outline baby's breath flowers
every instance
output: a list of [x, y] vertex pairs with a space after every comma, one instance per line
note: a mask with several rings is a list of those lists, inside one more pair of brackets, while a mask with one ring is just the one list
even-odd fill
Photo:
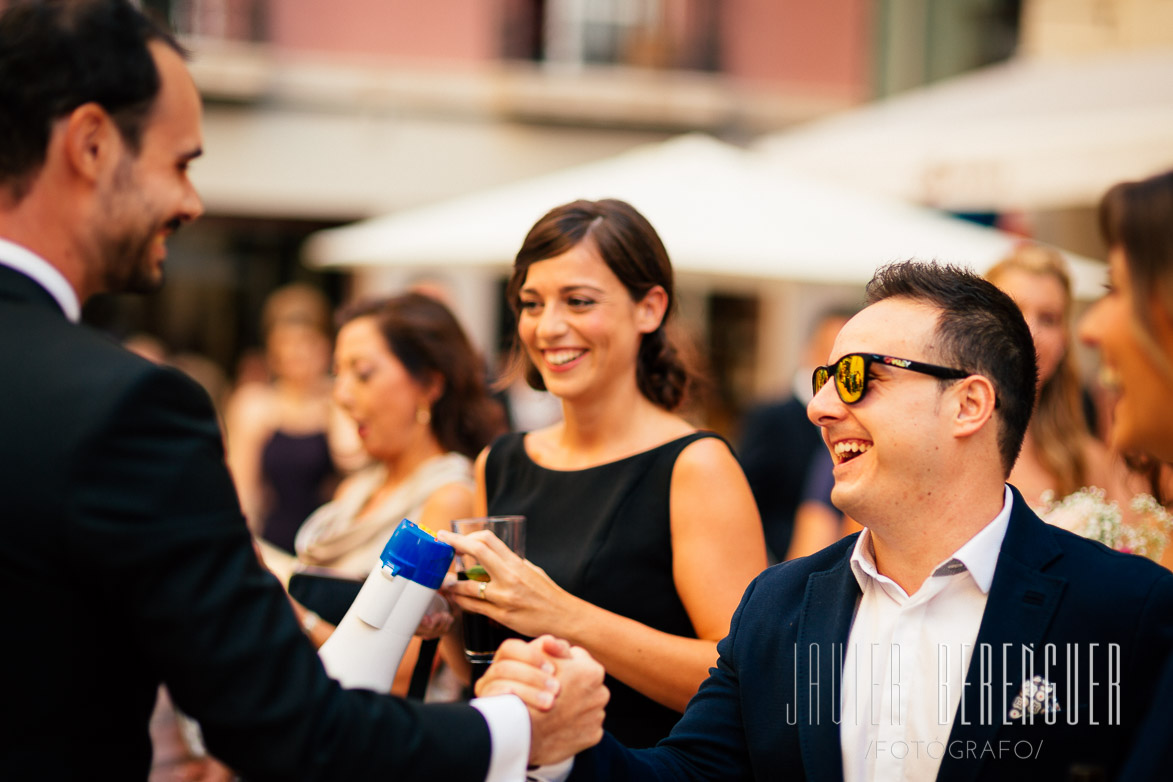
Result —
[[1091, 539], [1099, 541], [1116, 550], [1140, 555], [1155, 560], [1159, 560], [1173, 530], [1173, 516], [1150, 495], [1142, 493], [1134, 496], [1129, 506], [1136, 519], [1126, 523], [1118, 503], [1107, 501], [1104, 490], [1094, 487], [1086, 487], [1055, 501], [1053, 492], [1045, 492], [1042, 496], [1043, 508], [1036, 510], [1045, 521]]

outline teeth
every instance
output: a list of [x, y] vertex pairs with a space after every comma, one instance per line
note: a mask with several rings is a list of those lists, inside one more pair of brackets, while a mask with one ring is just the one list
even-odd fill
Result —
[[856, 441], [842, 441], [835, 444], [834, 449], [835, 454], [844, 460], [854, 457], [867, 451], [872, 447], [871, 443]]
[[547, 362], [556, 366], [564, 365], [578, 358], [586, 352], [584, 349], [566, 349], [562, 350], [553, 350], [545, 351], [544, 355]]
[[1106, 389], [1112, 391], [1119, 390], [1120, 385], [1119, 380], [1119, 373], [1112, 367], [1106, 365], [1102, 365], [1098, 373], [1098, 379], [1101, 385]]

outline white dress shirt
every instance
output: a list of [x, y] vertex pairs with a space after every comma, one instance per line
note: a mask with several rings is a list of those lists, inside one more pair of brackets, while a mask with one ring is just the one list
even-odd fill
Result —
[[[470, 704], [479, 710], [487, 722], [491, 738], [491, 756], [489, 770], [485, 782], [517, 782], [525, 779], [530, 746], [530, 721], [527, 709], [518, 697], [510, 695], [473, 699]], [[63, 275], [44, 259], [22, 246], [0, 237], [0, 264], [14, 269], [31, 278], [53, 296], [69, 320], [76, 323], [80, 320], [80, 303], [76, 293]]]
[[1006, 486], [1002, 511], [986, 526], [937, 567], [933, 575], [911, 596], [892, 580], [877, 572], [870, 532], [866, 528], [857, 541], [849, 564], [862, 592], [845, 649], [840, 734], [845, 782], [930, 782], [935, 779], [944, 756], [1002, 544], [1008, 525], [1012, 502], [1010, 489]]
[[482, 713], [488, 725], [491, 738], [491, 756], [489, 770], [484, 782], [520, 782], [525, 779], [530, 747], [530, 720], [527, 708], [516, 695], [499, 695], [490, 697], [473, 699], [470, 703]]
[[26, 248], [10, 241], [0, 238], [0, 264], [15, 269], [34, 280], [53, 296], [69, 320], [76, 323], [80, 320], [80, 304], [77, 294], [66, 279], [57, 269], [42, 258]]

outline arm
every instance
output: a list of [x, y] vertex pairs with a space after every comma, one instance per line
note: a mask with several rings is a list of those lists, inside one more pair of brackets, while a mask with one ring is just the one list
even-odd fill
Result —
[[[417, 524], [433, 532], [450, 529], [451, 520], [471, 516], [473, 500], [473, 489], [467, 485], [452, 483], [440, 487], [431, 494], [422, 507], [418, 519], [413, 519]], [[423, 638], [417, 634], [409, 643], [396, 674], [392, 689], [393, 694], [407, 695], [418, 658]], [[459, 675], [466, 678], [467, 664], [463, 652], [463, 645], [442, 641], [439, 647], [439, 654]], [[448, 638], [453, 633], [445, 633]]]
[[[772, 651], [757, 663], [781, 670], [790, 664], [786, 649], [790, 646], [770, 631], [780, 619], [776, 597], [764, 596], [758, 580], [751, 583], [731, 621], [728, 634], [718, 644], [719, 657], [712, 670], [669, 737], [651, 749], [632, 750], [624, 747], [608, 734], [596, 747], [577, 755], [569, 779], [573, 782], [584, 780], [606, 780], [612, 782], [663, 780], [698, 782], [709, 780], [749, 780], [759, 778], [750, 757], [748, 733], [752, 730], [743, 720], [747, 713], [746, 694], [741, 691], [740, 681], [744, 674], [748, 680], [758, 681], [762, 672], [749, 662], [757, 652], [745, 648], [764, 642]], [[795, 754], [778, 756], [781, 763], [768, 768], [779, 773], [784, 770], [802, 778], [803, 769]], [[781, 734], [786, 733], [784, 711], [768, 712], [752, 711], [753, 716], [764, 720]]]
[[109, 680], [96, 697], [125, 698], [127, 678], [149, 670], [164, 679], [179, 707], [200, 721], [211, 752], [249, 777], [319, 779], [367, 777], [389, 767], [420, 768], [436, 778], [481, 778], [489, 763], [489, 731], [483, 716], [464, 705], [422, 706], [361, 691], [345, 691], [327, 677], [313, 648], [305, 639], [279, 583], [258, 563], [224, 464], [220, 436], [205, 395], [177, 373], [156, 369], [112, 403], [99, 430], [73, 464], [72, 544], [93, 555], [84, 593], [88, 614], [115, 617], [124, 631], [105, 648], [78, 657], [76, 675]]
[[258, 384], [250, 384], [238, 389], [227, 402], [225, 416], [227, 461], [247, 523], [253, 534], [260, 535], [264, 509], [264, 493], [261, 475], [261, 458], [265, 442], [272, 433], [269, 405], [269, 389]]
[[[735, 459], [724, 444], [711, 438], [691, 443], [677, 459], [670, 490], [671, 524], [675, 586], [699, 636], [695, 639], [671, 635], [593, 605], [562, 590], [538, 567], [517, 557], [491, 535], [452, 536], [444, 538], [462, 552], [474, 554], [493, 578], [485, 600], [478, 599], [476, 585], [458, 584], [449, 590], [462, 609], [483, 613], [529, 636], [549, 632], [587, 650], [615, 677], [662, 704], [681, 712], [716, 660], [716, 640], [726, 635], [729, 620], [745, 587], [766, 565], [764, 544], [755, 504]], [[478, 486], [483, 493], [483, 460], [478, 460]], [[696, 573], [719, 573], [723, 577], [696, 579]]]
[[831, 502], [830, 495], [834, 484], [833, 463], [826, 449], [820, 448], [812, 456], [804, 484], [801, 501], [795, 513], [794, 533], [785, 558], [789, 560], [808, 555], [818, 551], [833, 543], [842, 536], [845, 524], [843, 515]]

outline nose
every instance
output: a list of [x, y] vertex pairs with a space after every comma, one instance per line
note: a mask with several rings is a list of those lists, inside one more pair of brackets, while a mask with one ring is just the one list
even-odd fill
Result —
[[839, 397], [834, 385], [835, 381], [832, 377], [824, 385], [812, 398], [807, 407], [808, 419], [817, 426], [825, 427], [838, 420], [842, 419], [846, 412], [846, 406]]
[[1098, 347], [1100, 343], [1102, 320], [1103, 300], [1092, 303], [1080, 321], [1078, 329], [1078, 337], [1083, 344], [1093, 347]]
[[353, 401], [353, 394], [351, 393], [350, 384], [347, 380], [344, 374], [338, 374], [335, 378], [332, 391], [335, 403], [344, 411], [349, 412]]
[[551, 303], [543, 308], [537, 324], [536, 333], [539, 339], [544, 341], [553, 339], [562, 335], [567, 331], [567, 327], [562, 308], [558, 303]]
[[204, 213], [204, 206], [197, 190], [192, 183], [188, 180], [181, 206], [181, 219], [187, 222], [194, 221]]

